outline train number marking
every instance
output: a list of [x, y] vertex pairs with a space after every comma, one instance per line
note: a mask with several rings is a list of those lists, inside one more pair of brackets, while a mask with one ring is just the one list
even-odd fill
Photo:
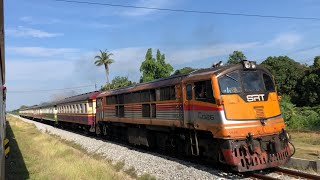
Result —
[[206, 114], [199, 112], [198, 113], [198, 117], [199, 119], [208, 120], [214, 120], [214, 115]]
[[247, 99], [248, 102], [260, 101], [264, 101], [265, 100], [264, 97], [266, 95], [262, 94], [255, 94], [251, 95], [247, 95], [247, 97], [246, 95]]

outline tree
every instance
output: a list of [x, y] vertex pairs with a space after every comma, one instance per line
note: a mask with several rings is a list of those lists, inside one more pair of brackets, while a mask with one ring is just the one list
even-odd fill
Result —
[[302, 106], [309, 105], [307, 106], [312, 106], [319, 105], [320, 103], [320, 56], [315, 56], [313, 65], [309, 67], [307, 72], [305, 76], [303, 77], [301, 81], [300, 86], [297, 87], [299, 94], [301, 95], [299, 105]]
[[306, 105], [310, 106], [320, 104], [320, 76], [317, 74], [313, 72], [303, 77], [301, 84], [302, 85], [298, 87], [299, 89], [300, 97], [301, 101], [301, 105]]
[[316, 56], [314, 59], [313, 67], [316, 68], [320, 68], [320, 56]]
[[142, 76], [140, 78], [140, 82], [146, 82], [161, 78], [168, 77], [172, 73], [173, 69], [173, 68], [170, 64], [165, 62], [165, 55], [163, 54], [161, 54], [160, 50], [157, 50], [156, 60], [153, 56], [151, 47], [147, 51], [145, 58], [140, 67], [140, 72], [142, 72]]
[[23, 109], [28, 107], [29, 106], [23, 105], [21, 105], [19, 109]]
[[173, 74], [174, 75], [182, 74], [191, 72], [195, 70], [197, 70], [190, 67], [184, 67], [184, 68], [176, 70]]
[[106, 73], [107, 83], [108, 85], [109, 83], [109, 77], [108, 79], [109, 73], [109, 65], [115, 62], [114, 61], [114, 60], [110, 58], [113, 54], [108, 51], [107, 50], [103, 51], [100, 50], [100, 55], [95, 56], [94, 60], [95, 59], [98, 59], [94, 62], [96, 66], [100, 66], [104, 65]]
[[111, 82], [111, 83], [106, 85], [101, 88], [102, 91], [109, 90], [109, 89], [113, 89], [126, 86], [131, 86], [129, 85], [135, 84], [133, 82], [128, 79], [128, 77], [118, 76], [116, 76]]
[[157, 50], [156, 59], [156, 63], [157, 61], [156, 66], [157, 64], [156, 68], [155, 77], [154, 79], [158, 79], [170, 76], [170, 75], [173, 71], [174, 70], [172, 66], [168, 63], [165, 62], [165, 56], [163, 53], [162, 55], [159, 49]]
[[300, 82], [306, 71], [306, 67], [295, 61], [286, 56], [272, 57], [271, 56], [261, 63], [261, 65], [268, 69], [273, 75], [275, 79], [277, 87], [277, 91], [281, 94], [286, 94], [290, 96], [293, 102], [297, 97], [296, 88], [299, 82]]
[[233, 53], [229, 55], [229, 60], [228, 58], [227, 64], [236, 64], [240, 62], [241, 62], [241, 61], [246, 59], [246, 56], [240, 51], [234, 51]]

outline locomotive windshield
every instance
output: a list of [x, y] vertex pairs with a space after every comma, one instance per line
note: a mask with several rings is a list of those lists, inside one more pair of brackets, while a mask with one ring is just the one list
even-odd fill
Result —
[[243, 92], [250, 93], [255, 92], [274, 91], [274, 84], [272, 78], [268, 75], [259, 71], [236, 71], [229, 73], [222, 76], [219, 80], [219, 84], [221, 93], [224, 94], [237, 94]]

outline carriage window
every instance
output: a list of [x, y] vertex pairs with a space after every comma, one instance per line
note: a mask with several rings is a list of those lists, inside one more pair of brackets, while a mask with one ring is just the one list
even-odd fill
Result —
[[240, 76], [238, 72], [232, 72], [222, 76], [219, 80], [219, 84], [221, 93], [225, 94], [240, 93], [241, 93]]
[[156, 101], [160, 101], [160, 89], [156, 89]]
[[81, 103], [79, 106], [79, 109], [80, 113], [83, 113], [83, 108], [81, 107], [83, 107]]
[[116, 104], [124, 104], [124, 95], [123, 94], [119, 94], [117, 97], [118, 99], [118, 103]]
[[142, 117], [150, 117], [150, 105], [148, 104], [143, 104], [142, 107]]
[[263, 78], [266, 90], [269, 91], [275, 91], [274, 83], [272, 79], [269, 75], [265, 74], [263, 74]]
[[133, 102], [132, 101], [132, 94], [130, 93], [126, 93], [128, 94], [124, 94], [124, 102], [125, 104]]
[[156, 104], [151, 104], [151, 118], [156, 118]]
[[211, 80], [206, 80], [208, 81], [202, 81], [196, 82], [194, 83], [195, 87], [195, 99], [199, 101], [210, 102], [210, 103], [214, 103], [213, 93], [212, 89]]
[[161, 101], [168, 100], [173, 100], [177, 99], [175, 97], [175, 86], [170, 86], [162, 88], [160, 90], [160, 99]]
[[74, 105], [74, 112], [77, 113], [78, 113], [78, 106], [76, 105]]
[[151, 103], [152, 101], [156, 101], [156, 96], [155, 89], [151, 89], [150, 92], [150, 99]]
[[116, 117], [124, 117], [124, 105], [118, 105], [120, 106], [116, 106]]
[[140, 101], [140, 91], [136, 92], [133, 92], [132, 95], [132, 102], [135, 103], [139, 103]]
[[106, 98], [106, 102], [108, 105], [115, 104], [116, 104], [116, 96], [109, 96], [107, 97]]
[[141, 102], [149, 102], [150, 100], [150, 94], [149, 90], [145, 90], [147, 91], [141, 91]]
[[86, 104], [82, 104], [84, 105], [84, 112], [87, 113], [87, 108]]
[[192, 85], [190, 84], [189, 83], [186, 87], [186, 94], [187, 98], [186, 96], [187, 100], [191, 100], [192, 98]]
[[96, 102], [97, 108], [101, 107], [102, 102], [102, 98], [101, 100], [100, 98], [96, 100]]

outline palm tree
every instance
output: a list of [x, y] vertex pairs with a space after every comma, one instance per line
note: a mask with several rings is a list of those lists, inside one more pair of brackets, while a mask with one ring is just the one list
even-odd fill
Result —
[[114, 61], [114, 60], [109, 57], [113, 55], [114, 54], [107, 51], [108, 50], [102, 51], [100, 49], [100, 55], [95, 56], [94, 60], [95, 59], [98, 59], [94, 62], [96, 66], [99, 66], [104, 65], [106, 73], [107, 83], [108, 85], [109, 83], [109, 77], [108, 79], [109, 71], [109, 65], [115, 62]]

